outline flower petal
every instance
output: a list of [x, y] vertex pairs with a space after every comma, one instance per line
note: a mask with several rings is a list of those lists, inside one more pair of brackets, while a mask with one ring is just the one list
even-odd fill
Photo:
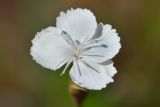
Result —
[[34, 60], [41, 65], [46, 68], [53, 69], [55, 70], [59, 68], [63, 65], [68, 61], [68, 59], [72, 53], [72, 50], [70, 46], [61, 35], [61, 31], [56, 28], [52, 27], [47, 27], [49, 28], [44, 29], [36, 35], [34, 39], [32, 41], [31, 54]]
[[113, 81], [112, 77], [115, 71], [111, 71], [116, 69], [114, 69], [113, 65], [112, 67], [113, 64], [105, 65], [98, 64], [88, 61], [86, 61], [81, 59], [73, 62], [73, 66], [70, 71], [70, 75], [73, 81], [78, 85], [87, 89], [94, 90], [101, 90], [101, 89], [106, 87], [106, 83], [107, 84], [111, 82], [113, 82]]
[[105, 61], [101, 63], [100, 63], [105, 69], [108, 75], [110, 75], [112, 78], [117, 72], [117, 71], [115, 67], [112, 65], [114, 64], [112, 60], [109, 60]]
[[67, 11], [66, 13], [62, 12], [61, 12], [59, 17], [57, 17], [56, 27], [66, 32], [71, 36], [74, 41], [77, 40], [82, 41], [88, 37], [91, 37], [95, 32], [95, 30], [97, 26], [96, 18], [95, 17], [91, 11], [87, 9], [82, 9], [78, 8], [76, 9], [72, 9]]
[[116, 30], [115, 29], [111, 29], [111, 25], [110, 25], [106, 24], [108, 25], [103, 25], [103, 28], [102, 35], [95, 39], [91, 39], [85, 47], [85, 48], [89, 49], [87, 51], [83, 52], [82, 56], [87, 60], [91, 60], [98, 63], [107, 60], [111, 59], [118, 53], [120, 48], [121, 48], [120, 39], [120, 38], [116, 32]]

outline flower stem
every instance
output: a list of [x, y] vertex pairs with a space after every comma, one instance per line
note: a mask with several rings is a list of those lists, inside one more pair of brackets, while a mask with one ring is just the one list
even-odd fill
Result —
[[76, 103], [77, 107], [82, 107], [82, 105], [88, 93], [88, 90], [81, 87], [72, 82], [71, 82], [69, 86], [69, 92], [72, 97], [73, 97]]

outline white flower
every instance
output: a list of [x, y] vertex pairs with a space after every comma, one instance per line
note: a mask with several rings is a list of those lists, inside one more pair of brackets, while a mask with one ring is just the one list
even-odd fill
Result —
[[120, 40], [117, 33], [115, 29], [112, 29], [111, 25], [104, 25], [101, 23], [97, 24], [96, 19], [92, 12], [87, 9], [83, 9], [77, 8], [79, 9], [73, 9], [69, 10], [65, 13], [61, 12], [59, 17], [57, 17], [56, 27], [49, 27], [45, 29], [38, 33], [32, 41], [33, 46], [31, 48], [31, 54], [34, 60], [38, 63], [44, 67], [52, 70], [56, 70], [66, 64], [66, 65], [61, 75], [64, 74], [69, 65], [73, 62], [73, 65], [69, 72], [72, 80], [78, 85], [87, 89], [98, 90], [105, 88], [107, 83], [113, 82], [112, 78], [117, 71], [116, 70], [111, 59], [118, 53], [121, 46], [119, 42]]

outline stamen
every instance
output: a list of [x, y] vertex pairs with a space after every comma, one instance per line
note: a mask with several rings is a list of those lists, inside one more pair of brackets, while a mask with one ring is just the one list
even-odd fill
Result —
[[75, 41], [77, 45], [80, 45], [80, 41], [76, 40]]
[[[88, 37], [84, 39], [84, 41], [82, 42], [84, 44], [84, 43], [87, 43], [87, 44], [90, 43], [92, 41], [96, 42], [97, 43], [98, 41], [94, 39], [99, 39], [102, 36], [102, 31], [103, 31], [103, 24], [102, 23], [100, 23], [97, 26], [96, 30], [94, 34], [91, 38]], [[86, 44], [85, 45], [86, 45]]]
[[101, 23], [100, 22], [97, 26], [95, 33], [91, 39], [94, 40], [92, 39], [100, 38], [102, 35], [103, 28], [103, 24]]
[[94, 55], [90, 54], [92, 55], [86, 54], [87, 55], [83, 54], [83, 56], [87, 56], [98, 57], [105, 57], [101, 55]]
[[62, 63], [68, 59], [69, 58], [65, 58], [59, 62], [56, 66], [55, 69], [58, 69], [56, 68], [62, 64]]
[[81, 50], [83, 51], [87, 51], [93, 48], [107, 48], [108, 46], [104, 44], [103, 44], [99, 46], [93, 46], [87, 47]]
[[98, 73], [101, 73], [98, 71], [90, 65], [84, 61], [82, 60], [81, 60], [84, 64], [90, 68]]
[[78, 70], [80, 77], [81, 75], [81, 73], [79, 65], [77, 61], [74, 62], [76, 63]]
[[70, 36], [70, 35], [65, 32], [66, 31], [62, 31], [61, 33], [62, 37], [66, 40], [66, 42], [72, 46], [74, 48], [76, 48], [76, 46], [74, 42]]
[[108, 46], [104, 44], [102, 44], [102, 47], [107, 48]]
[[65, 74], [66, 71], [70, 64], [71, 64], [72, 60], [69, 60], [66, 65], [63, 71], [60, 75], [61, 77], [64, 73]]
[[85, 46], [93, 43], [97, 43], [103, 40], [101, 39], [95, 39], [97, 40], [92, 40], [88, 41], [83, 44]]

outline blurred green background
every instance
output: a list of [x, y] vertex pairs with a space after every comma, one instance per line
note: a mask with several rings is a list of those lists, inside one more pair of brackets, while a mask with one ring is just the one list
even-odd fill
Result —
[[160, 107], [160, 0], [0, 0], [0, 107], [75, 107], [75, 103], [68, 93], [68, 86], [70, 79], [68, 74], [62, 77], [59, 77], [60, 71], [53, 72], [42, 67], [33, 61], [29, 53], [30, 53], [31, 41], [36, 33], [47, 26], [55, 26], [56, 18], [59, 14], [60, 11], [64, 11], [71, 8], [71, 7], [76, 8], [76, 7], [87, 8], [93, 11], [97, 18], [97, 21], [110, 24], [115, 28], [116, 28], [121, 38], [122, 48], [119, 54], [113, 59], [118, 72], [118, 74], [114, 77], [115, 83], [109, 84], [107, 88], [100, 91], [91, 91], [85, 101], [83, 107]]

